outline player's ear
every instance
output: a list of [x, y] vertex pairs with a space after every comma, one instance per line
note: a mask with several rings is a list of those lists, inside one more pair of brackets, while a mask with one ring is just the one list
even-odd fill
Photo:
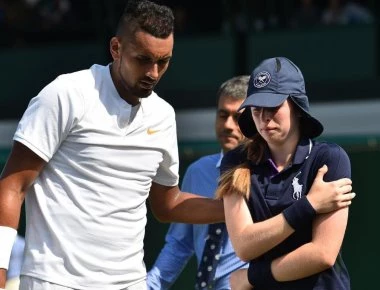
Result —
[[119, 37], [112, 37], [110, 41], [110, 52], [113, 59], [114, 60], [116, 60], [120, 58], [121, 54], [121, 41]]

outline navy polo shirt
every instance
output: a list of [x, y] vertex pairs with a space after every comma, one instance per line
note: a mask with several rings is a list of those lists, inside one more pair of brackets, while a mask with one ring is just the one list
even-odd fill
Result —
[[[248, 204], [253, 219], [258, 222], [268, 219], [280, 213], [308, 193], [311, 187], [319, 168], [325, 164], [329, 167], [323, 181], [330, 181], [346, 177], [351, 179], [351, 168], [349, 159], [345, 151], [336, 144], [313, 141], [309, 139], [302, 139], [298, 145], [292, 163], [279, 173], [270, 157], [269, 149], [265, 152], [264, 157], [259, 164], [250, 163], [251, 171], [251, 193]], [[339, 253], [336, 263], [333, 267], [322, 272], [306, 278], [287, 282], [279, 282], [276, 289], [303, 290], [323, 290], [345, 290], [350, 289], [349, 274]], [[312, 237], [312, 223], [295, 232], [281, 243], [263, 255], [251, 262], [252, 266], [256, 260], [266, 260], [271, 261], [278, 257], [290, 252], [304, 244], [310, 242]], [[245, 161], [246, 153], [241, 146], [226, 154], [222, 161], [221, 173]], [[262, 290], [256, 287], [255, 290]], [[254, 268], [250, 267], [249, 271]]]

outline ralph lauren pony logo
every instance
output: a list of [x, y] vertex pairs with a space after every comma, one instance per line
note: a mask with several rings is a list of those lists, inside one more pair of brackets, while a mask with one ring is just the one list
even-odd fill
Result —
[[293, 189], [293, 199], [297, 200], [301, 198], [302, 196], [302, 191], [303, 185], [299, 184], [299, 178], [297, 177], [300, 173], [301, 175], [301, 170], [293, 179], [292, 183]]

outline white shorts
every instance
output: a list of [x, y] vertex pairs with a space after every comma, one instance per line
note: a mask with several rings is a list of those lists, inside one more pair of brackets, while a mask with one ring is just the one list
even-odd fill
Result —
[[[21, 277], [20, 275], [20, 285], [19, 290], [78, 290], [78, 289], [66, 287], [61, 285], [56, 284], [46, 281], [38, 279], [33, 277], [27, 276], [22, 275]], [[129, 287], [119, 290], [147, 290], [146, 280], [144, 280]]]

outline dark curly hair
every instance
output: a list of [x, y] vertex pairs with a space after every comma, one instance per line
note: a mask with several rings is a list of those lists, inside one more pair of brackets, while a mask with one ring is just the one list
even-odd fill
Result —
[[168, 7], [164, 5], [160, 5], [147, 0], [129, 0], [119, 22], [116, 35], [122, 36], [128, 33], [134, 33], [140, 29], [158, 38], [167, 38], [174, 30], [174, 16], [172, 10]]

